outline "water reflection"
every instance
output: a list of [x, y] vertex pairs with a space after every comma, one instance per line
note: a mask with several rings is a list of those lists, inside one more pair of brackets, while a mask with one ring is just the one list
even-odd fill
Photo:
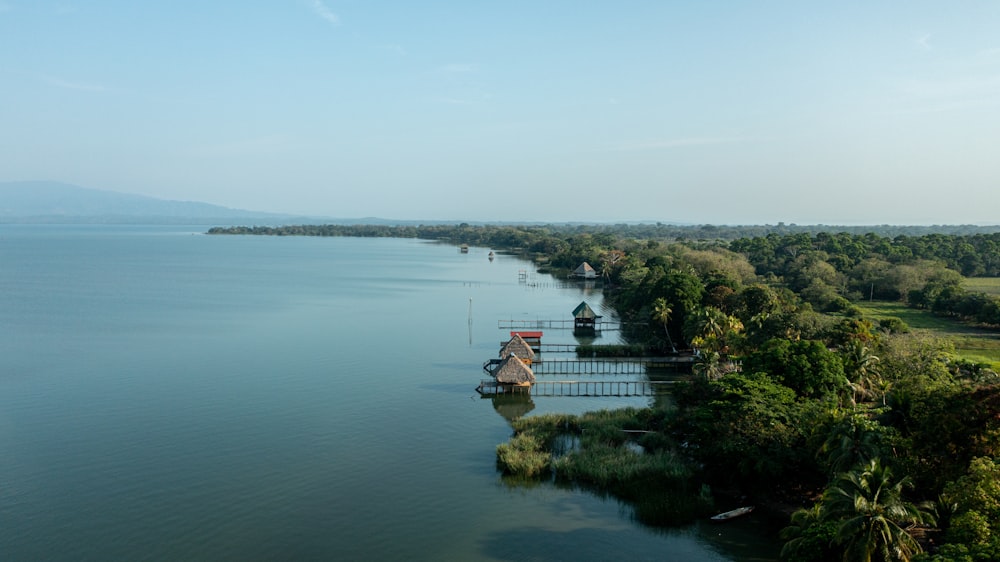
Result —
[[509, 394], [498, 394], [491, 398], [495, 410], [499, 414], [508, 422], [512, 422], [524, 416], [536, 408], [529, 393], [511, 393]]

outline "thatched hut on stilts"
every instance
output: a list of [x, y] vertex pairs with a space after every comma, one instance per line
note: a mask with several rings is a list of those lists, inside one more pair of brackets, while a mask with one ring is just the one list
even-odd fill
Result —
[[535, 353], [529, 344], [518, 334], [514, 334], [510, 340], [502, 346], [499, 355], [500, 359], [505, 359], [511, 355], [515, 355], [523, 362], [527, 365], [531, 365], [535, 356]]
[[531, 386], [535, 381], [535, 377], [533, 372], [530, 367], [523, 362], [516, 354], [512, 354], [501, 361], [494, 373], [497, 384], [509, 392], [529, 392]]

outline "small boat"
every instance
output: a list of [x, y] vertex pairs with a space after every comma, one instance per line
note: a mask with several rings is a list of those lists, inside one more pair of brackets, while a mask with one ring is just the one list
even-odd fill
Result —
[[463, 253], [467, 253], [469, 252], [469, 248], [468, 244], [462, 244], [460, 247], [460, 252]]
[[490, 251], [488, 255], [488, 259], [491, 261], [493, 261], [495, 256], [493, 251]]
[[723, 522], [748, 514], [754, 510], [755, 506], [745, 506], [739, 508], [712, 516], [710, 519], [716, 522]]

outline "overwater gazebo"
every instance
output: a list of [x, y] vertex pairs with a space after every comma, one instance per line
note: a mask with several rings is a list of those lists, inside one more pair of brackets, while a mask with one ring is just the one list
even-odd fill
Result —
[[574, 331], [595, 331], [597, 321], [602, 317], [596, 314], [592, 308], [584, 301], [579, 304], [573, 311], [574, 321]]
[[528, 390], [535, 381], [535, 376], [530, 367], [520, 360], [515, 354], [511, 354], [506, 358], [502, 360], [494, 372], [495, 379], [498, 384], [506, 387]]
[[514, 334], [511, 339], [502, 346], [498, 356], [502, 359], [506, 359], [509, 355], [516, 355], [523, 362], [530, 366], [536, 354], [530, 345], [518, 334]]

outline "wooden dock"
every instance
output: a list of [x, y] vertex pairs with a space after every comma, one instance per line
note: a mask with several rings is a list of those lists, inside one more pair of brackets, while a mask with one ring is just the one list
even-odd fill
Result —
[[573, 353], [575, 354], [579, 344], [547, 344], [549, 343], [540, 345], [540, 352], [559, 353]]
[[[562, 329], [573, 330], [575, 327], [575, 319], [541, 320], [512, 320], [498, 320], [498, 328], [506, 330], [531, 329]], [[623, 323], [616, 321], [597, 321], [594, 326], [594, 332], [609, 331], [620, 331]]]
[[501, 394], [527, 394], [533, 396], [567, 396], [590, 397], [616, 397], [653, 396], [661, 393], [669, 387], [675, 381], [537, 381], [529, 387], [518, 387], [499, 385], [494, 379], [481, 380], [480, 386], [476, 390], [484, 396], [493, 396]]
[[[575, 353], [578, 346], [578, 344], [555, 344], [541, 343], [537, 346], [533, 346], [533, 350], [537, 352], [560, 353]], [[500, 341], [500, 347], [502, 348], [508, 341]]]
[[[535, 375], [639, 375], [646, 374], [652, 369], [680, 371], [688, 372], [693, 362], [693, 358], [687, 357], [657, 357], [653, 358], [575, 358], [535, 359], [530, 366]], [[501, 359], [491, 359], [483, 364], [484, 371], [492, 375], [499, 364]]]
[[677, 370], [689, 368], [690, 362], [676, 358], [584, 358], [576, 359], [558, 358], [538, 361], [532, 364], [532, 370], [537, 375], [561, 375], [565, 374], [588, 375], [611, 374], [646, 374], [649, 369], [670, 369]]

